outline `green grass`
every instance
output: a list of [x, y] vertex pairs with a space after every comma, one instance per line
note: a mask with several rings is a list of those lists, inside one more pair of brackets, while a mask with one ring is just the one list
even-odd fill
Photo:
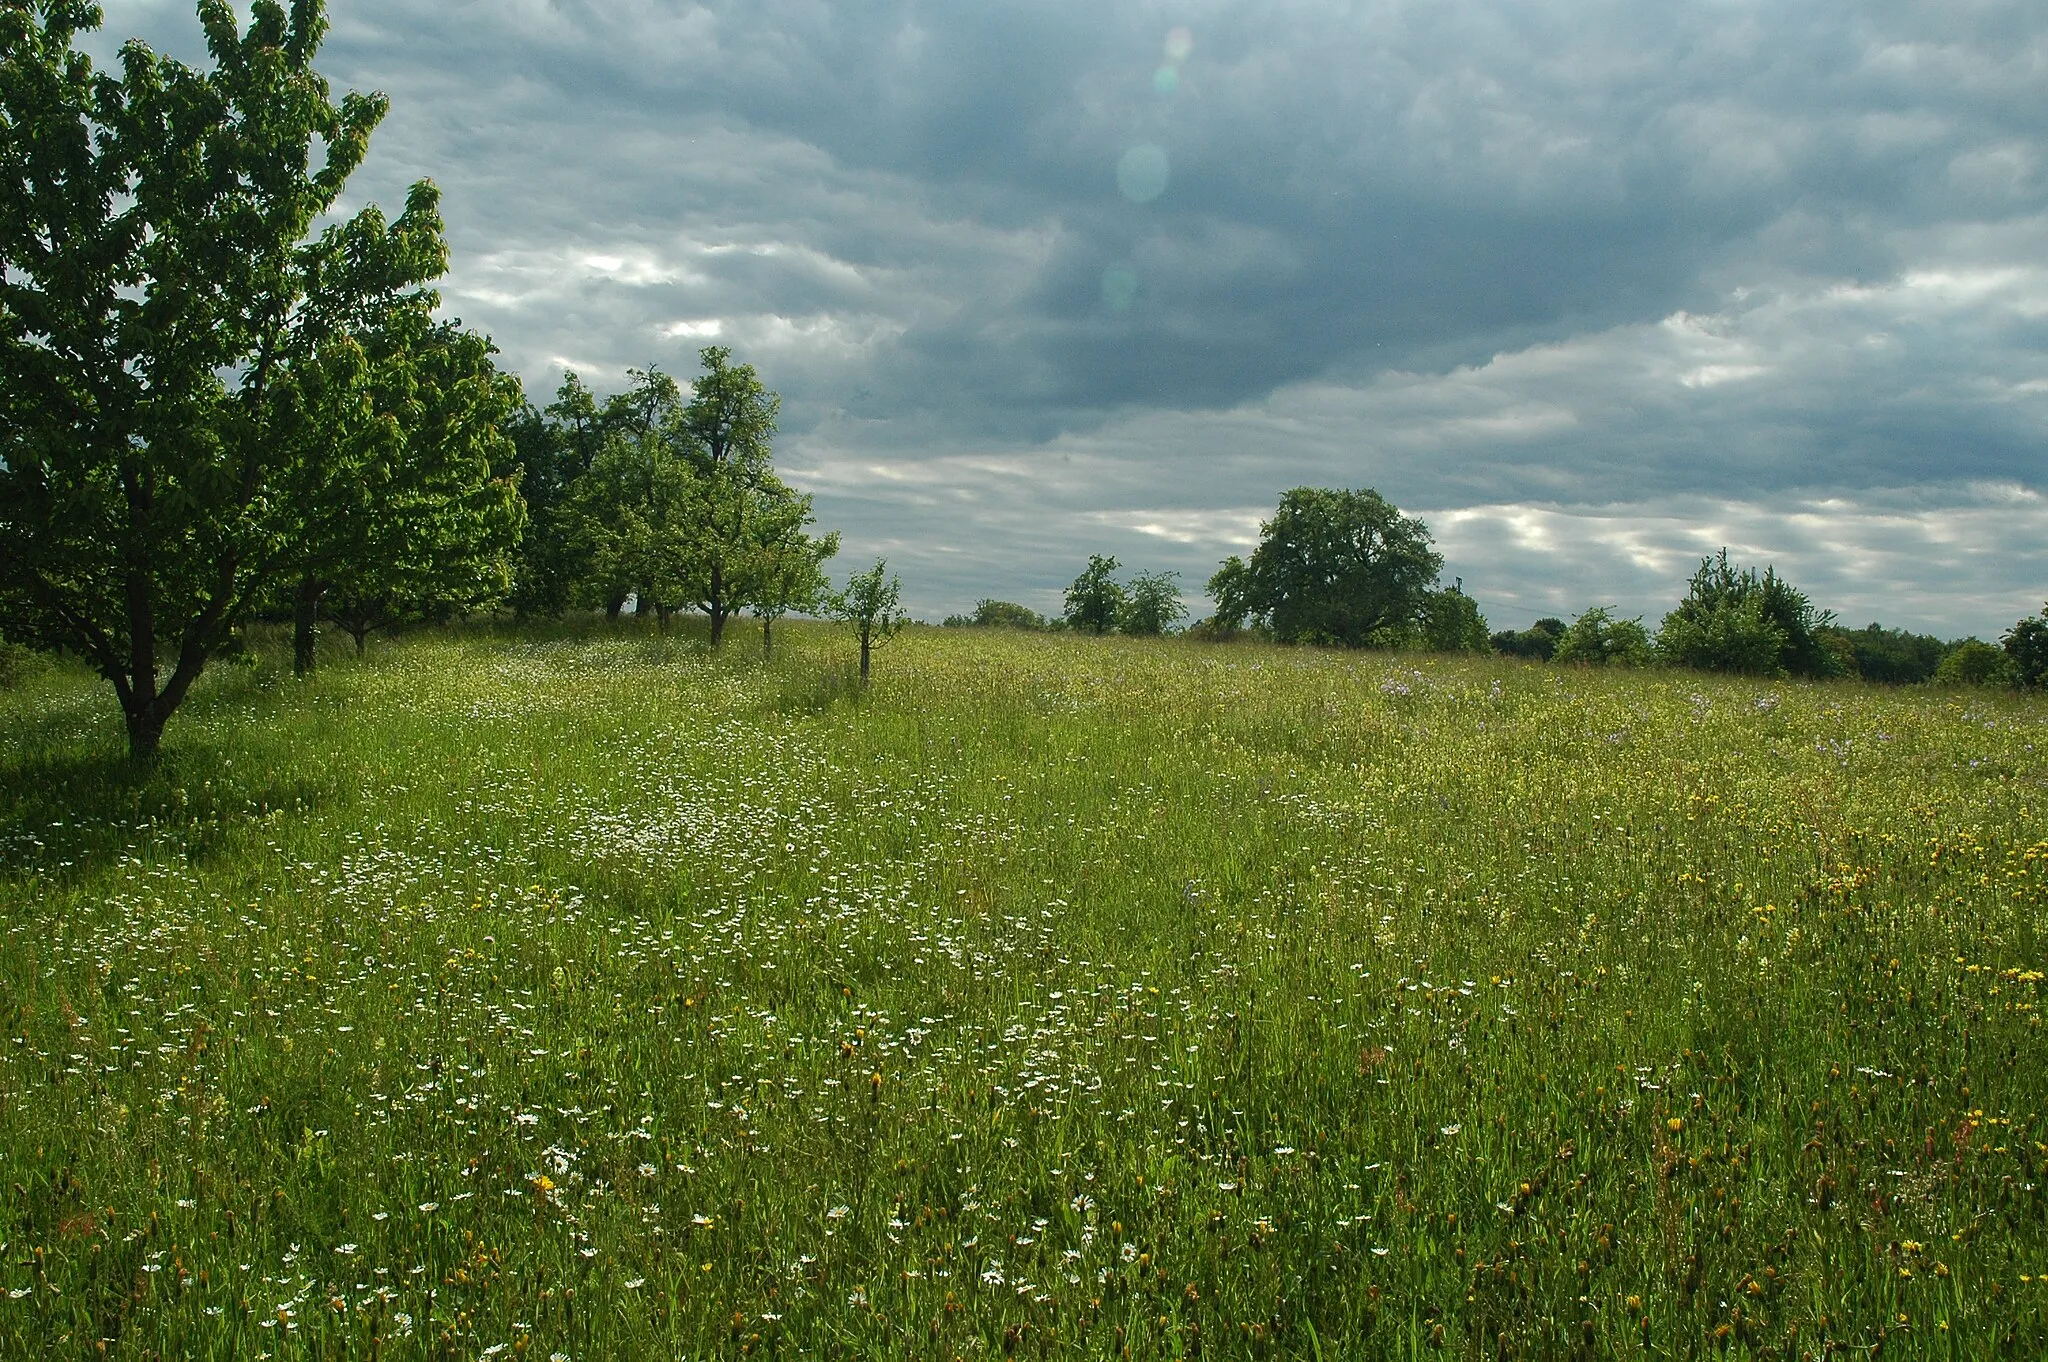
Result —
[[2048, 1353], [2048, 1075], [2040, 1016], [2048, 853], [2042, 704], [2003, 696], [1573, 671], [1506, 662], [943, 631], [914, 631], [878, 654], [874, 689], [856, 695], [849, 642], [799, 626], [765, 669], [744, 635], [714, 659], [694, 640], [608, 632], [421, 636], [294, 683], [275, 658], [213, 674], [174, 724], [156, 772], [131, 771], [105, 688], [69, 669], [26, 674], [0, 706], [0, 1355], [118, 1357], [1381, 1357], [2038, 1356]]

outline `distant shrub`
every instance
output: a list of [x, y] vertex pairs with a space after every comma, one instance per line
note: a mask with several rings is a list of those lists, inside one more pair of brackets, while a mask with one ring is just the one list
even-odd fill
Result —
[[1567, 627], [1561, 619], [1546, 617], [1536, 621], [1529, 629], [1521, 631], [1506, 630], [1491, 634], [1490, 643], [1495, 651], [1504, 655], [1547, 661], [1551, 659]]
[[1434, 652], [1484, 652], [1490, 644], [1486, 622], [1474, 600], [1463, 593], [1460, 584], [1427, 593], [1423, 600], [1418, 629], [1418, 642], [1421, 647]]
[[2048, 684], [2048, 606], [2044, 606], [2043, 614], [2020, 620], [2003, 638], [2003, 650], [2010, 678], [2014, 684], [2028, 688], [2040, 688]]
[[1123, 633], [1138, 636], [1155, 636], [1163, 634], [1188, 615], [1177, 583], [1178, 573], [1170, 570], [1136, 575], [1124, 588], [1124, 594], [1118, 610], [1117, 628]]
[[1998, 647], [1972, 637], [1964, 639], [1951, 647], [1937, 668], [1933, 678], [1936, 684], [1955, 686], [1978, 686], [1992, 684], [2004, 679], [2008, 664], [2007, 654]]
[[1617, 618], [1609, 607], [1596, 606], [1579, 615], [1558, 640], [1551, 659], [1557, 662], [1597, 665], [1644, 666], [1654, 659], [1649, 633], [1637, 618]]
[[1025, 606], [1012, 602], [989, 599], [978, 601], [973, 615], [952, 615], [943, 620], [944, 627], [991, 627], [1041, 631], [1049, 628], [1047, 619]]
[[1657, 653], [1669, 663], [1696, 669], [1758, 675], [1830, 676], [1841, 672], [1842, 660], [1822, 643], [1818, 632], [1834, 622], [1828, 613], [1816, 610], [1805, 595], [1768, 568], [1760, 575], [1754, 568], [1736, 570], [1724, 548], [1717, 556], [1705, 558], [1689, 582], [1688, 596], [1664, 620], [1657, 637]]
[[1940, 638], [1884, 627], [1875, 622], [1856, 631], [1831, 625], [1818, 631], [1822, 643], [1841, 659], [1844, 672], [1868, 681], [1892, 684], [1913, 684], [1931, 681], [1947, 650]]

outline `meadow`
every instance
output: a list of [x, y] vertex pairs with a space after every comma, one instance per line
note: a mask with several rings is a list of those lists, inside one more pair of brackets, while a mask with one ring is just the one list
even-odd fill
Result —
[[481, 630], [414, 636], [296, 682], [275, 646], [206, 678], [151, 772], [129, 767], [107, 688], [66, 667], [26, 675], [0, 696], [0, 1355], [63, 1358], [1142, 1358], [2048, 1356], [2048, 1076], [2041, 1022], [2048, 870], [2048, 705], [2013, 695], [1564, 669], [1500, 660], [915, 629], [884, 649], [862, 694], [843, 635], [795, 625], [766, 665], [742, 632], [716, 657], [689, 633]]

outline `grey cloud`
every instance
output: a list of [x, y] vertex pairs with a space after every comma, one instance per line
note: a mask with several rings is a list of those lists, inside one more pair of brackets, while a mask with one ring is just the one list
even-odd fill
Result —
[[[602, 385], [650, 359], [683, 374], [706, 339], [732, 343], [786, 396], [783, 456], [859, 553], [888, 551], [908, 567], [918, 608], [937, 614], [989, 593], [1047, 601], [1089, 548], [1113, 547], [1200, 578], [1287, 485], [1366, 482], [1434, 515], [1454, 565], [1511, 613], [1667, 598], [1703, 533], [1741, 530], [1836, 593], [1985, 632], [2042, 589], [2027, 514], [1985, 511], [1971, 487], [2039, 489], [2048, 415], [2048, 12], [2016, 4], [1875, 0], [1652, 6], [1625, 0], [1406, 3], [1036, 0], [993, 4], [528, 0], [433, 5], [339, 2], [323, 67], [339, 85], [389, 90], [395, 104], [355, 192], [393, 202], [418, 174], [443, 183], [455, 256], [447, 307], [493, 334], [538, 396], [571, 364]], [[111, 0], [108, 26], [192, 55], [194, 25], [182, 0]], [[1864, 507], [1901, 494], [1927, 502], [1923, 520], [1862, 516], [1834, 568], [1798, 507]], [[1116, 159], [1140, 141], [1167, 151], [1171, 187], [1145, 206], [1117, 194]], [[1153, 90], [1165, 32], [1183, 23], [1196, 37], [1171, 98]], [[1930, 550], [1943, 525], [1987, 537], [1985, 553]], [[1503, 531], [1520, 515], [1558, 532], [1524, 542]]]

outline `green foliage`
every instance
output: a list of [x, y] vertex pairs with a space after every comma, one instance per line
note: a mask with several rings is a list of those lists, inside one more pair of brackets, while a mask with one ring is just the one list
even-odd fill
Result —
[[1804, 595], [1767, 568], [1761, 577], [1754, 568], [1735, 570], [1724, 547], [1717, 556], [1704, 559], [1690, 581], [1688, 595], [1664, 621], [1657, 636], [1658, 655], [1674, 665], [1706, 670], [1765, 676], [1793, 675], [1815, 677], [1840, 674], [1842, 662], [1822, 641], [1819, 631], [1833, 622], [1830, 614], [1815, 609]]
[[1010, 628], [1031, 631], [1043, 631], [1049, 627], [1048, 620], [1022, 604], [985, 598], [978, 602], [972, 616], [950, 616], [944, 622], [946, 627]]
[[0, 690], [13, 687], [40, 668], [43, 660], [34, 650], [0, 639]]
[[[119, 75], [97, 73], [76, 40], [101, 21], [97, 6], [44, 0], [0, 8], [0, 438], [0, 633], [37, 647], [69, 650], [86, 659], [116, 690], [134, 757], [154, 757], [167, 721], [252, 607], [299, 572], [313, 545], [304, 493], [324, 483], [306, 464], [322, 417], [349, 407], [364, 370], [345, 351], [397, 301], [416, 296], [446, 265], [431, 185], [415, 185], [392, 231], [371, 208], [309, 240], [316, 222], [335, 207], [386, 108], [383, 98], [350, 93], [337, 105], [311, 63], [328, 23], [318, 0], [255, 3], [246, 32], [225, 0], [203, 0], [197, 8], [213, 66], [203, 72], [128, 43]], [[335, 435], [345, 452], [382, 438], [353, 425]]]
[[1115, 628], [1123, 608], [1125, 589], [1113, 576], [1119, 566], [1116, 557], [1099, 555], [1091, 555], [1087, 566], [1069, 587], [1064, 598], [1065, 620], [1071, 628], [1100, 636]]
[[1487, 624], [1475, 601], [1463, 593], [1461, 583], [1429, 593], [1424, 598], [1415, 639], [1419, 647], [1435, 652], [1485, 652], [1490, 646]]
[[1527, 631], [1502, 631], [1491, 635], [1490, 644], [1496, 652], [1506, 655], [1544, 661], [1550, 660], [1566, 630], [1566, 626], [1562, 620], [1552, 617], [1536, 620]]
[[810, 612], [822, 609], [831, 589], [823, 564], [838, 553], [841, 540], [837, 531], [813, 538], [806, 530], [814, 522], [809, 495], [790, 494], [764, 502], [745, 527], [747, 551], [739, 562], [739, 591], [762, 623], [764, 656], [772, 655], [774, 622], [791, 611]]
[[1765, 613], [1761, 599], [1752, 597], [1706, 609], [1667, 615], [1656, 639], [1659, 656], [1673, 665], [1756, 676], [1783, 676], [1782, 659], [1786, 641], [1783, 629]]
[[1847, 654], [1843, 673], [1858, 676], [1863, 680], [1891, 684], [1911, 684], [1931, 681], [1947, 649], [1940, 639], [1933, 636], [1915, 634], [1874, 622], [1860, 629], [1852, 630], [1830, 625], [1817, 631], [1824, 645]]
[[590, 571], [573, 494], [578, 479], [590, 469], [609, 432], [592, 394], [572, 370], [566, 374], [555, 399], [544, 410], [525, 406], [506, 423], [505, 432], [513, 444], [509, 462], [499, 464], [500, 476], [516, 476], [530, 521], [516, 551], [509, 602], [520, 618], [559, 618], [577, 602]]
[[2010, 677], [2010, 662], [2006, 653], [1995, 645], [1970, 637], [1951, 645], [1935, 672], [1933, 682], [1945, 686], [1979, 686], [2002, 683]]
[[[494, 469], [510, 461], [512, 443], [500, 430], [524, 406], [518, 382], [495, 368], [489, 339], [433, 319], [420, 297], [394, 307], [362, 333], [361, 389], [347, 397], [349, 411], [332, 411], [307, 427], [308, 453], [294, 468], [315, 471], [294, 490], [306, 511], [295, 593], [295, 665], [302, 674], [313, 667], [313, 615], [321, 610], [351, 635], [360, 656], [369, 632], [497, 604], [512, 586], [512, 554], [527, 520], [514, 473], [494, 477]], [[348, 394], [351, 384], [345, 379], [331, 388]], [[359, 428], [368, 438], [349, 438]]]
[[878, 558], [871, 568], [851, 576], [845, 589], [831, 596], [827, 602], [828, 613], [841, 621], [854, 633], [859, 645], [859, 677], [864, 687], [870, 679], [870, 659], [873, 646], [893, 637], [908, 620], [901, 608], [901, 583], [899, 578], [886, 574], [886, 560]]
[[1588, 665], [1637, 667], [1650, 664], [1654, 656], [1650, 637], [1639, 618], [1618, 618], [1610, 607], [1598, 606], [1589, 609], [1577, 617], [1558, 639], [1551, 659], [1557, 662]]
[[690, 554], [689, 599], [709, 617], [713, 647], [720, 643], [726, 618], [748, 604], [745, 582], [753, 525], [759, 519], [786, 519], [792, 492], [775, 477], [770, 462], [770, 442], [779, 413], [779, 396], [766, 389], [751, 365], [733, 365], [729, 348], [714, 345], [699, 352], [702, 370], [679, 417], [685, 447], [698, 475], [698, 508]]
[[633, 387], [609, 403], [613, 419], [590, 464], [568, 489], [565, 520], [583, 568], [583, 598], [615, 614], [627, 597], [638, 594], [641, 610], [654, 610], [664, 622], [688, 593], [694, 580], [702, 494], [700, 479], [680, 429], [681, 399], [673, 379], [653, 369], [631, 371]]
[[2002, 642], [2008, 673], [2013, 683], [2024, 688], [2038, 689], [2048, 685], [2048, 607], [2044, 607], [2043, 615], [2022, 619], [2003, 637]]
[[1231, 556], [1208, 583], [1220, 626], [1233, 628], [1260, 621], [1282, 642], [1384, 647], [1404, 641], [1418, 623], [1443, 560], [1432, 550], [1428, 530], [1420, 520], [1405, 516], [1373, 490], [1346, 491], [1303, 487], [1285, 493], [1273, 519], [1262, 525], [1261, 540], [1248, 562]]
[[1123, 598], [1117, 612], [1117, 626], [1120, 632], [1136, 636], [1160, 636], [1186, 617], [1187, 613], [1177, 581], [1178, 573], [1173, 570], [1139, 574], [1123, 587]]

